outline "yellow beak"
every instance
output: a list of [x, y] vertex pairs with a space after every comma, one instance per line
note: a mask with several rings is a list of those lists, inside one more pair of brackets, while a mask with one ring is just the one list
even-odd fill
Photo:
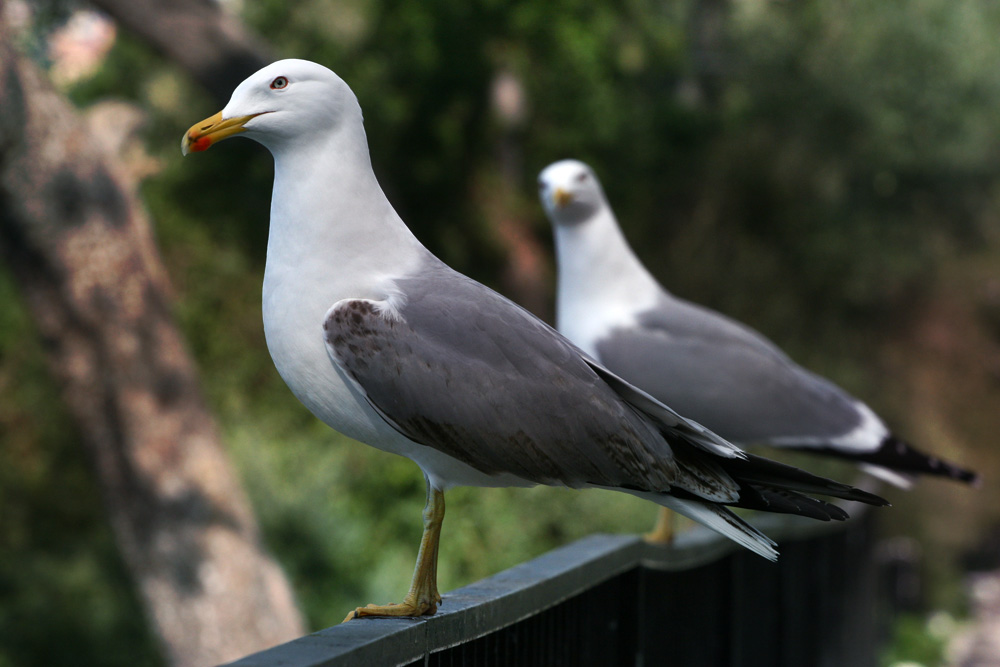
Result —
[[563, 207], [569, 204], [573, 199], [572, 193], [561, 188], [556, 188], [553, 194], [553, 199], [557, 207]]
[[183, 137], [181, 143], [182, 154], [186, 155], [190, 152], [197, 152], [206, 150], [215, 143], [244, 131], [243, 125], [260, 114], [247, 115], [223, 120], [221, 111], [189, 128]]

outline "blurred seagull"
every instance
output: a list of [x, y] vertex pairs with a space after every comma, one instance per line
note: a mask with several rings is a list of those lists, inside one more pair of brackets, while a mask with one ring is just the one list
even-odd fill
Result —
[[424, 472], [427, 484], [424, 529], [411, 588], [402, 604], [360, 607], [348, 616], [415, 616], [434, 613], [441, 600], [436, 583], [437, 558], [444, 507], [444, 491], [453, 486], [528, 486], [536, 484], [616, 489], [662, 504], [705, 524], [766, 558], [776, 559], [774, 543], [727, 509], [726, 505], [800, 514], [821, 519], [845, 519], [843, 509], [802, 494], [819, 493], [881, 505], [886, 501], [865, 492], [747, 454], [615, 376], [537, 318], [487, 288], [450, 269], [417, 241], [385, 197], [372, 171], [361, 109], [349, 86], [328, 68], [304, 60], [283, 60], [266, 66], [238, 86], [223, 111], [191, 127], [182, 139], [182, 152], [205, 150], [224, 138], [241, 134], [262, 144], [273, 154], [275, 169], [263, 294], [263, 320], [268, 349], [281, 376], [301, 402], [326, 424], [363, 443], [412, 459]]
[[629, 247], [594, 172], [583, 162], [567, 160], [548, 165], [539, 176], [540, 200], [554, 227], [558, 269], [557, 324], [559, 331], [610, 370], [681, 413], [734, 442], [744, 444], [759, 443], [837, 456], [857, 462], [869, 473], [905, 489], [914, 474], [937, 475], [973, 484], [977, 474], [921, 452], [893, 434], [871, 409], [829, 381], [801, 367], [759, 333], [723, 315], [674, 297], [657, 282]]

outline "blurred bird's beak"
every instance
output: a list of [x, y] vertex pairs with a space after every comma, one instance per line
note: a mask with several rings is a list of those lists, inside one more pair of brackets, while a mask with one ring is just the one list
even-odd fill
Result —
[[568, 191], [561, 188], [556, 188], [553, 194], [553, 199], [557, 207], [561, 208], [569, 204], [573, 198], [572, 194]]
[[181, 143], [182, 154], [186, 155], [190, 152], [197, 152], [206, 150], [215, 143], [244, 131], [243, 125], [260, 114], [247, 115], [223, 120], [221, 111], [189, 128], [183, 137]]

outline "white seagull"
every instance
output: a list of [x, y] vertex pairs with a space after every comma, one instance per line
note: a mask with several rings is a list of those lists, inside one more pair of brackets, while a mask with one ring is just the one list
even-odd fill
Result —
[[348, 85], [328, 68], [304, 60], [282, 60], [263, 68], [238, 86], [223, 111], [191, 127], [182, 140], [182, 151], [199, 151], [237, 133], [261, 143], [272, 153], [275, 165], [263, 297], [263, 316], [267, 345], [278, 372], [298, 399], [322, 421], [354, 439], [413, 460], [424, 472], [428, 487], [423, 534], [412, 584], [403, 604], [361, 607], [347, 616], [415, 616], [434, 613], [441, 600], [436, 583], [437, 554], [444, 509], [444, 491], [453, 486], [528, 486], [536, 484], [615, 489], [651, 500], [705, 524], [766, 558], [776, 559], [774, 543], [727, 509], [726, 505], [796, 513], [823, 519], [844, 519], [843, 509], [801, 494], [818, 493], [885, 505], [885, 501], [862, 491], [748, 454], [618, 378], [534, 316], [482, 285], [450, 269], [420, 244], [390, 205], [372, 171], [360, 105]]
[[881, 419], [866, 405], [827, 380], [799, 366], [763, 335], [721, 314], [677, 298], [661, 286], [635, 255], [625, 238], [594, 172], [585, 163], [566, 159], [546, 167], [539, 176], [540, 200], [554, 228], [558, 270], [557, 325], [560, 332], [614, 373], [686, 416], [732, 441], [743, 445], [759, 443], [833, 455], [858, 462], [866, 471], [899, 486], [909, 486], [909, 476], [919, 473], [942, 476], [969, 483], [976, 481], [976, 474], [919, 451], [890, 432]]

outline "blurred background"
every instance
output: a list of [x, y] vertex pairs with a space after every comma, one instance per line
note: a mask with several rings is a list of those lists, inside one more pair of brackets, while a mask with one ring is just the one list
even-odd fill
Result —
[[[112, 173], [116, 186], [136, 193], [151, 272], [195, 372], [190, 394], [203, 404], [225, 456], [212, 465], [230, 466], [249, 499], [263, 546], [287, 575], [307, 631], [335, 624], [358, 603], [395, 601], [407, 588], [421, 529], [423, 477], [412, 463], [345, 440], [309, 415], [278, 378], [264, 346], [260, 307], [272, 165], [266, 151], [246, 140], [182, 160], [177, 144], [184, 129], [221, 108], [236, 83], [271, 58], [299, 57], [324, 63], [350, 83], [363, 107], [375, 171], [391, 200], [419, 238], [446, 262], [552, 321], [553, 265], [551, 232], [537, 200], [536, 174], [549, 163], [572, 156], [594, 167], [634, 249], [666, 287], [678, 295], [710, 306], [760, 329], [804, 365], [860, 396], [911, 442], [982, 473], [980, 489], [925, 478], [911, 492], [885, 491], [895, 507], [877, 515], [889, 552], [905, 555], [920, 575], [888, 632], [885, 663], [946, 664], [949, 644], [974, 631], [968, 572], [1000, 569], [1000, 408], [1000, 5], [990, 0], [729, 0], [496, 2], [492, 0], [301, 0], [154, 2], [4, 1], [4, 62], [41, 75], [0, 89], [7, 129], [0, 137], [0, 163], [32, 135], [18, 132], [16, 108], [37, 88], [57, 97]], [[88, 417], [96, 409], [79, 403], [89, 382], [112, 386], [114, 373], [68, 378], [62, 336], [78, 320], [47, 321], [32, 267], [50, 262], [30, 249], [31, 194], [19, 194], [19, 166], [0, 197], [0, 574], [0, 665], [167, 665], [147, 604], [157, 594], [142, 580], [117, 513], [127, 511]], [[641, 532], [652, 526], [653, 507], [617, 494], [542, 489], [459, 489], [449, 494], [439, 578], [449, 591], [592, 532]], [[850, 481], [855, 470], [828, 461], [798, 458], [793, 462]], [[95, 273], [117, 261], [106, 252], [80, 263]], [[61, 232], [45, 226], [38, 248]], [[108, 199], [84, 187], [94, 207]], [[205, 25], [223, 26], [210, 40]]]

